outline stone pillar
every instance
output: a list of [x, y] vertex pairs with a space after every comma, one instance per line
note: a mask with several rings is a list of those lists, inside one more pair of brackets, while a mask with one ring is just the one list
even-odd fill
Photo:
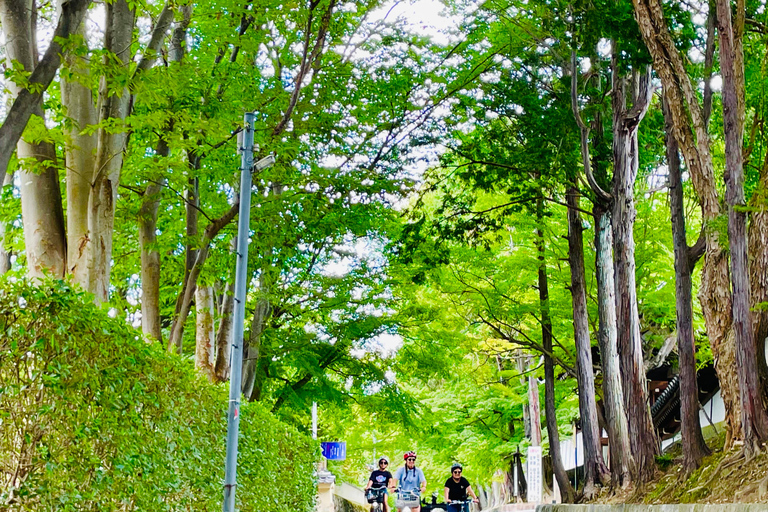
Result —
[[334, 512], [334, 504], [335, 476], [327, 470], [327, 463], [324, 458], [318, 465], [318, 469], [317, 473], [318, 477], [318, 495], [316, 507], [316, 512]]

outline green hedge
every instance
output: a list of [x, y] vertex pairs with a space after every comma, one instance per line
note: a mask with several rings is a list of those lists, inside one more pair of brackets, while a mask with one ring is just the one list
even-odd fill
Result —
[[[211, 385], [193, 371], [189, 362], [166, 353], [157, 343], [147, 343], [136, 330], [93, 304], [88, 296], [64, 282], [48, 280], [35, 287], [24, 281], [1, 278], [0, 283], [0, 509], [46, 511], [92, 510], [149, 511], [176, 510], [221, 511], [224, 451], [228, 387]], [[237, 503], [240, 511], [313, 511], [315, 504], [314, 464], [319, 453], [313, 440], [277, 420], [257, 404], [244, 404], [241, 410]]]

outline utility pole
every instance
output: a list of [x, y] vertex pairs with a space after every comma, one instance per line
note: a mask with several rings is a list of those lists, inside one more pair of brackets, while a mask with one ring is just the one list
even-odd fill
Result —
[[242, 145], [239, 149], [242, 153], [240, 197], [238, 225], [234, 300], [233, 335], [231, 342], [230, 363], [230, 384], [224, 489], [223, 512], [235, 512], [235, 499], [238, 445], [240, 403], [242, 371], [244, 318], [246, 297], [247, 271], [252, 175], [253, 169], [261, 170], [274, 164], [274, 157], [270, 155], [253, 164], [254, 136], [254, 126], [255, 114], [250, 112], [245, 114], [242, 141]]

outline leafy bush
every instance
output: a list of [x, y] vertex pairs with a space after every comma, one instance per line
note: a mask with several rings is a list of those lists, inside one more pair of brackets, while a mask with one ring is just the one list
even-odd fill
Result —
[[[0, 279], [0, 507], [18, 511], [123, 510], [161, 511], [168, 510], [221, 511], [228, 390], [208, 384], [184, 361], [165, 352], [157, 343], [146, 343], [137, 331], [93, 304], [87, 295], [60, 281], [47, 280], [36, 286], [24, 281]], [[312, 440], [278, 421], [257, 404], [243, 404], [241, 411], [237, 497], [241, 511], [314, 510], [315, 488], [312, 471], [319, 451]]]

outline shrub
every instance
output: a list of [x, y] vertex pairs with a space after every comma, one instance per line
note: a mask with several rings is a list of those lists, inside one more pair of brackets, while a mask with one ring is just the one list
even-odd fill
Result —
[[[188, 362], [167, 353], [156, 343], [147, 343], [139, 333], [122, 320], [110, 318], [106, 311], [94, 305], [86, 294], [61, 281], [47, 280], [36, 285], [2, 278], [0, 282], [0, 506], [20, 511], [119, 510], [162, 511], [169, 510], [221, 511], [228, 392], [224, 386], [215, 387], [196, 374]], [[241, 410], [237, 504], [242, 511], [313, 511], [316, 490], [312, 475], [318, 452], [315, 442], [274, 418], [258, 404], [243, 404]]]

